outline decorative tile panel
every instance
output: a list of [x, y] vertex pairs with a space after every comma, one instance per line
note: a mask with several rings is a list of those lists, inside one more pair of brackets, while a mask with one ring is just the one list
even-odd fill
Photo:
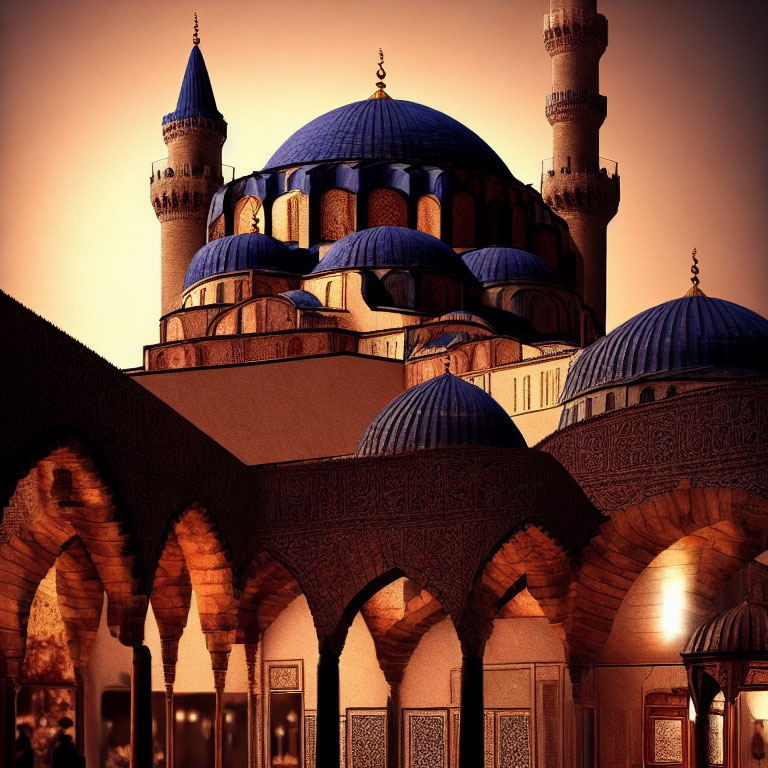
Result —
[[316, 768], [316, 714], [310, 714], [305, 712], [304, 719], [304, 727], [305, 741], [304, 754], [305, 768]]
[[346, 735], [346, 728], [347, 726], [346, 717], [342, 716], [340, 719], [339, 731], [340, 735], [340, 768], [347, 768], [347, 757], [346, 744], [347, 740]]
[[724, 735], [724, 719], [722, 715], [710, 713], [708, 716], [709, 725], [707, 737], [707, 759], [709, 764], [713, 766], [723, 765], [724, 759], [723, 739]]
[[561, 723], [559, 701], [559, 682], [555, 680], [537, 680], [536, 703], [536, 716], [538, 747], [538, 763], [541, 768], [560, 768], [561, 762]]
[[387, 768], [387, 726], [386, 709], [377, 710], [363, 709], [359, 710], [347, 709], [347, 722], [348, 726], [347, 745], [348, 764], [349, 768]]
[[460, 725], [461, 719], [459, 710], [453, 709], [450, 713], [450, 741], [449, 745], [450, 761], [451, 768], [459, 768], [459, 753]]
[[492, 711], [486, 710], [484, 714], [484, 768], [495, 768], [494, 763], [494, 758], [495, 752], [494, 748], [495, 740], [495, 717]]
[[660, 719], [654, 719], [654, 762], [661, 763], [683, 763], [683, 739], [682, 723], [680, 719]]
[[531, 722], [530, 713], [526, 711], [519, 712], [496, 712], [497, 768], [531, 768], [531, 749], [530, 732]]
[[405, 720], [405, 768], [447, 768], [448, 764], [447, 734], [448, 720], [448, 713], [444, 710], [404, 710]]
[[271, 690], [300, 690], [301, 687], [300, 680], [299, 668], [297, 664], [289, 665], [269, 665], [269, 685]]

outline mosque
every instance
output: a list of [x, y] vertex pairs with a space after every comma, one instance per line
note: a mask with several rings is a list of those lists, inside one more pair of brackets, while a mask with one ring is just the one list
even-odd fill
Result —
[[221, 160], [227, 132], [195, 33], [176, 108], [161, 120], [168, 158], [151, 166], [150, 199], [161, 229], [162, 298], [159, 342], [145, 347], [142, 368], [123, 372], [2, 293], [4, 371], [0, 585], [1, 742], [6, 766], [16, 764], [15, 727], [30, 725], [36, 766], [50, 766], [50, 743], [63, 716], [88, 766], [146, 768], [732, 768], [765, 766], [768, 733], [768, 319], [702, 289], [694, 251], [691, 287], [605, 333], [606, 228], [620, 207], [619, 167], [599, 155], [599, 133], [608, 106], [597, 79], [609, 29], [594, 0], [551, 0], [542, 33], [554, 80], [544, 108], [553, 131], [553, 157], [542, 164], [541, 193], [517, 180], [490, 146], [455, 118], [388, 92], [382, 54], [372, 96], [327, 112], [290, 135], [261, 170], [239, 178]]

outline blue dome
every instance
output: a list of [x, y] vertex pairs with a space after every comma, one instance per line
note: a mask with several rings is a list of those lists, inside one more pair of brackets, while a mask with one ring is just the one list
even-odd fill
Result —
[[527, 251], [508, 247], [500, 247], [492, 246], [462, 253], [461, 258], [480, 283], [484, 284], [497, 282], [518, 281], [539, 282], [561, 284], [561, 279], [554, 270], [536, 255]]
[[507, 413], [493, 398], [478, 387], [447, 372], [409, 389], [386, 405], [370, 424], [361, 438], [356, 456], [374, 456], [403, 454], [423, 449], [472, 445], [518, 447], [526, 447], [525, 441]]
[[768, 320], [746, 308], [724, 300], [706, 297], [701, 291], [659, 305], [640, 313], [588, 347], [575, 357], [570, 367], [561, 398], [565, 401], [593, 389], [649, 378], [667, 378], [681, 375], [690, 378], [696, 374], [708, 379], [715, 368], [724, 369], [720, 373], [768, 374]]
[[454, 119], [436, 110], [413, 102], [384, 98], [356, 102], [333, 110], [311, 121], [288, 138], [269, 160], [265, 168], [272, 169], [332, 161], [353, 160], [381, 160], [483, 171], [493, 176], [508, 178], [510, 174], [502, 160], [479, 136]]
[[352, 233], [335, 242], [328, 250], [323, 258], [311, 272], [318, 273], [342, 269], [354, 269], [417, 268], [446, 273], [465, 279], [472, 279], [458, 255], [448, 246], [433, 236], [416, 230], [390, 226], [379, 226]]
[[301, 273], [303, 271], [295, 256], [285, 244], [269, 236], [258, 233], [247, 233], [218, 238], [206, 244], [193, 257], [187, 270], [184, 283], [184, 289], [200, 280], [214, 275], [247, 270], [258, 270]]
[[290, 299], [295, 306], [302, 309], [317, 308], [323, 306], [322, 302], [313, 294], [307, 291], [299, 289], [285, 291], [280, 295]]

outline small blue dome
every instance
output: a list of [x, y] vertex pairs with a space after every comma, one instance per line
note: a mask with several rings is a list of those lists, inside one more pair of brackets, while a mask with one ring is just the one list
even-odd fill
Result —
[[280, 295], [290, 299], [293, 304], [297, 307], [303, 309], [315, 308], [323, 306], [322, 302], [313, 294], [307, 291], [298, 289], [282, 292]]
[[484, 284], [497, 282], [522, 281], [562, 284], [562, 280], [552, 268], [536, 255], [528, 251], [507, 247], [492, 246], [462, 253], [461, 258], [480, 283]]
[[416, 230], [390, 226], [380, 226], [354, 232], [338, 240], [329, 248], [324, 257], [311, 272], [318, 273], [342, 269], [357, 269], [414, 268], [446, 273], [465, 279], [472, 279], [461, 260], [449, 246], [433, 236]]
[[493, 176], [509, 178], [510, 174], [502, 160], [480, 137], [458, 121], [434, 109], [408, 101], [385, 98], [355, 102], [331, 111], [311, 121], [288, 138], [269, 160], [265, 169], [273, 169], [332, 161], [355, 160], [381, 160], [483, 171]]
[[587, 391], [611, 385], [628, 383], [645, 378], [666, 378], [678, 376], [710, 378], [716, 369], [721, 369], [720, 374], [768, 374], [768, 320], [744, 307], [724, 300], [708, 297], [699, 291], [662, 304], [636, 315], [582, 351], [572, 361], [560, 401], [566, 401]]
[[303, 271], [296, 258], [287, 245], [269, 236], [258, 233], [247, 233], [218, 238], [206, 244], [193, 257], [187, 270], [184, 283], [184, 289], [204, 278], [219, 274], [249, 270], [258, 270], [301, 273]]
[[356, 454], [361, 457], [403, 454], [423, 449], [472, 445], [518, 447], [526, 447], [525, 441], [507, 413], [493, 398], [478, 387], [447, 372], [409, 389], [386, 405], [370, 424], [361, 438]]
[[199, 47], [194, 45], [190, 54], [181, 87], [176, 110], [164, 116], [162, 121], [163, 125], [174, 121], [192, 117], [200, 117], [218, 120], [223, 120], [222, 114], [218, 111], [210, 80], [202, 54]]

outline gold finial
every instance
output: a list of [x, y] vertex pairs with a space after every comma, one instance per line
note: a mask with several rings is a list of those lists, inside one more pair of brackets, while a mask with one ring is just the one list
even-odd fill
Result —
[[378, 78], [378, 82], [376, 83], [377, 89], [370, 98], [373, 99], [384, 99], [391, 98], [385, 93], [386, 86], [384, 79], [386, 76], [386, 72], [383, 67], [384, 61], [384, 56], [383, 51], [380, 47], [378, 51], [379, 55], [379, 59], [378, 68], [376, 72], [376, 77]]
[[697, 249], [694, 247], [692, 254], [693, 263], [690, 270], [693, 276], [690, 279], [693, 287], [685, 294], [689, 297], [694, 296], [700, 296], [704, 295], [699, 286], [700, 280], [698, 276], [699, 272], [697, 254]]
[[254, 211], [252, 218], [251, 231], [254, 233], [260, 233], [259, 222], [260, 224], [260, 219], [258, 215], [258, 211]]
[[200, 42], [199, 33], [198, 17], [196, 11], [194, 14], [194, 22], [193, 45], [198, 46]]

